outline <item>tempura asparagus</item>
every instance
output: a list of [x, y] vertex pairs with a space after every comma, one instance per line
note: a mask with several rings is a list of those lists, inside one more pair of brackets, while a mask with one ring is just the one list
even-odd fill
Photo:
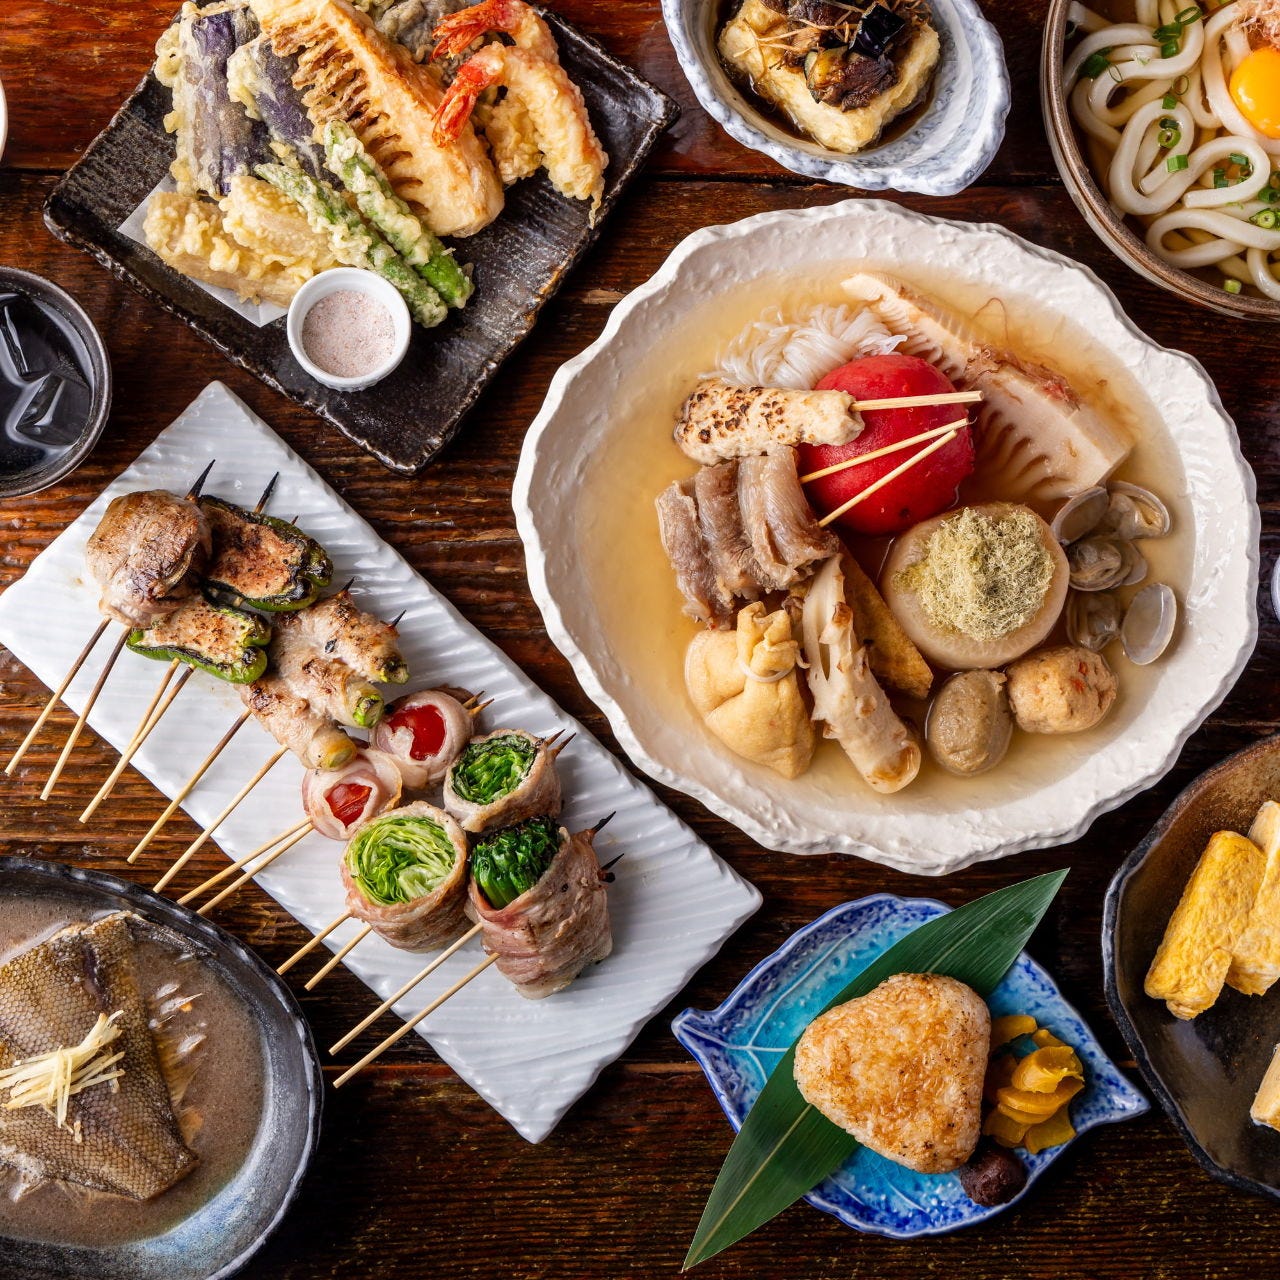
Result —
[[462, 308], [473, 291], [473, 282], [448, 249], [421, 222], [396, 192], [376, 161], [368, 154], [357, 135], [345, 121], [331, 120], [324, 126], [323, 139], [326, 165], [354, 197], [361, 213], [387, 240], [394, 249], [436, 290], [447, 305]]
[[372, 269], [390, 282], [404, 297], [415, 320], [425, 327], [434, 327], [446, 317], [447, 309], [435, 289], [414, 271], [405, 260], [379, 235], [366, 225], [358, 213], [347, 205], [337, 191], [300, 170], [281, 164], [263, 164], [256, 167], [256, 175], [297, 201], [313, 230], [328, 235], [336, 257], [348, 265]]

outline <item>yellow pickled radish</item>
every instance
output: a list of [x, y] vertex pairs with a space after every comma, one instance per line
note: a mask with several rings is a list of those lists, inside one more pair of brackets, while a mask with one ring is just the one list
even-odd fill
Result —
[[1007, 1111], [1016, 1111], [1022, 1114], [1043, 1119], [1047, 1118], [1062, 1105], [1063, 1099], [1056, 1096], [1056, 1090], [1048, 1093], [1017, 1089], [1011, 1085], [997, 1090], [997, 1107]]
[[1033, 1155], [1049, 1148], [1061, 1145], [1075, 1137], [1075, 1131], [1068, 1114], [1067, 1108], [1063, 1106], [1048, 1119], [1027, 1129], [1021, 1142], [1029, 1154]]
[[1059, 1039], [1051, 1032], [1043, 1027], [1031, 1033], [1032, 1042], [1039, 1047], [1067, 1047], [1064, 1042]]
[[1035, 1019], [1028, 1015], [1006, 1015], [992, 1020], [991, 1027], [991, 1047], [993, 1051], [1009, 1043], [1021, 1035], [1031, 1035], [1036, 1031], [1037, 1025]]
[[997, 1104], [997, 1090], [1011, 1084], [1019, 1060], [1012, 1054], [1004, 1054], [998, 1056], [991, 1061], [984, 1084], [984, 1097], [992, 1106]]
[[1019, 1089], [1037, 1092], [1052, 1092], [1062, 1079], [1069, 1076], [1082, 1079], [1082, 1065], [1074, 1051], [1065, 1045], [1039, 1048], [1019, 1061], [1008, 1083]]
[[1031, 1125], [1013, 1120], [1000, 1109], [995, 1109], [989, 1113], [983, 1127], [983, 1132], [994, 1139], [998, 1144], [1007, 1148], [1013, 1148], [1021, 1144]]

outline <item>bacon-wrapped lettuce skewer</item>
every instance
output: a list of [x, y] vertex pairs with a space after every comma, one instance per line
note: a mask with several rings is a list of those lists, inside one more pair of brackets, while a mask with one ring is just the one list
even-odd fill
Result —
[[586, 966], [608, 956], [612, 943], [604, 877], [592, 845], [594, 829], [571, 835], [550, 817], [540, 816], [482, 837], [473, 850], [469, 895], [472, 912], [481, 926], [485, 950], [496, 957], [497, 967], [525, 999], [541, 999], [567, 987]]
[[466, 929], [467, 844], [465, 834], [450, 814], [421, 801], [382, 813], [356, 830], [342, 859], [341, 871], [349, 913], [367, 924], [392, 946], [409, 951], [426, 951], [446, 945]]
[[555, 766], [555, 757], [564, 746], [552, 749], [558, 734], [550, 739], [540, 739], [522, 730], [500, 729], [471, 741], [445, 776], [444, 807], [456, 817], [465, 831], [478, 834], [499, 826], [510, 825], [535, 815], [559, 813], [562, 802], [560, 783]]

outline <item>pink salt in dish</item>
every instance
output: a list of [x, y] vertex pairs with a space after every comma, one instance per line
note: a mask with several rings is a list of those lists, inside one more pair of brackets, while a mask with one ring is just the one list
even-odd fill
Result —
[[334, 376], [342, 378], [362, 378], [382, 368], [392, 359], [395, 343], [393, 320], [386, 307], [373, 296], [351, 289], [339, 289], [319, 299], [307, 312], [302, 322], [301, 341], [307, 355], [313, 363]]

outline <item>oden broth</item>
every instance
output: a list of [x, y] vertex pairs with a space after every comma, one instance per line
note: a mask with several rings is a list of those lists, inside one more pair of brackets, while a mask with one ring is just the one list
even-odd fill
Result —
[[[682, 678], [685, 649], [700, 627], [681, 612], [683, 602], [658, 535], [654, 499], [669, 483], [692, 474], [697, 466], [672, 443], [671, 432], [680, 406], [700, 374], [713, 369], [732, 340], [747, 326], [777, 307], [787, 321], [814, 304], [848, 302], [839, 283], [849, 274], [881, 264], [844, 263], [819, 274], [766, 277], [707, 303], [648, 351], [638, 352], [612, 403], [619, 417], [587, 464], [577, 528], [580, 561], [612, 656], [633, 686], [665, 717], [727, 754], [728, 750], [708, 733], [689, 703]], [[1057, 370], [1099, 411], [1125, 427], [1134, 441], [1134, 450], [1114, 478], [1146, 486], [1166, 501], [1174, 522], [1170, 537], [1140, 543], [1150, 568], [1146, 581], [1169, 583], [1182, 603], [1192, 561], [1195, 537], [1177, 450], [1142, 388], [1103, 345], [1069, 321], [1046, 315], [1032, 305], [991, 298], [985, 290], [914, 276], [896, 266], [882, 267], [965, 316], [994, 344]], [[926, 758], [917, 781], [896, 796], [880, 796], [864, 784], [836, 742], [821, 741], [809, 771], [791, 783], [743, 759], [741, 769], [802, 809], [808, 799], [819, 805], [840, 804], [855, 796], [858, 809], [900, 811], [914, 807], [945, 813], [985, 807], [1068, 777], [1076, 766], [1126, 728], [1160, 679], [1161, 661], [1144, 668], [1128, 662], [1117, 641], [1105, 653], [1119, 680], [1119, 697], [1107, 720], [1087, 733], [1055, 737], [1016, 733], [1003, 763], [979, 778], [954, 778]], [[920, 709], [894, 701], [919, 724]], [[853, 546], [866, 557], [876, 548]], [[1119, 593], [1124, 601], [1138, 588]]]

